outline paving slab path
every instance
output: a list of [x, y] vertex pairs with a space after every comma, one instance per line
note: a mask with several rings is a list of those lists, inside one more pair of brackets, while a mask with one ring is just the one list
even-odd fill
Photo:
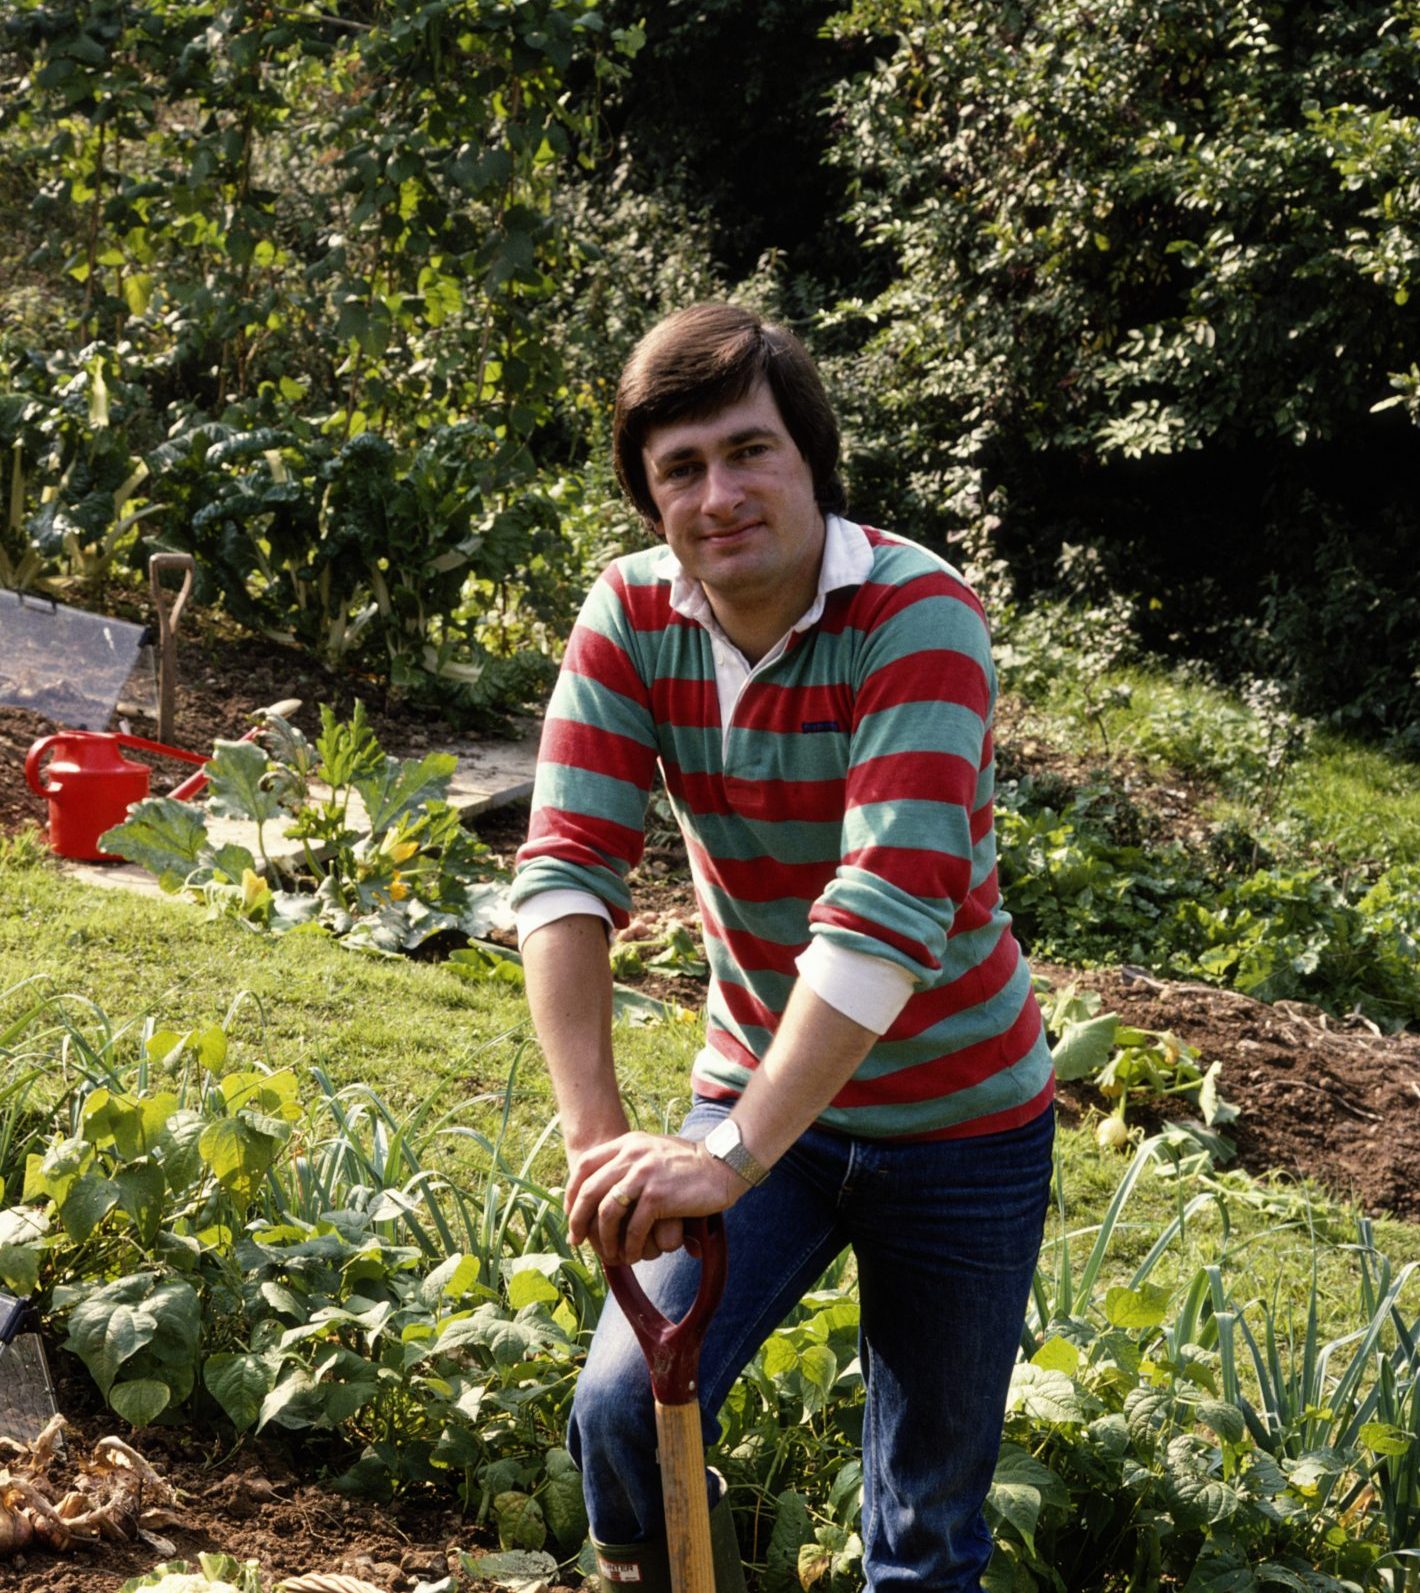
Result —
[[[449, 744], [441, 749], [454, 753], [458, 760], [447, 798], [466, 820], [489, 809], [527, 798], [532, 790], [541, 721], [520, 721], [514, 739]], [[118, 889], [165, 900], [181, 899], [164, 894], [155, 876], [137, 864], [67, 861], [60, 864], [70, 876], [104, 888]], [[257, 855], [257, 826], [247, 821], [210, 817], [207, 834], [217, 846], [235, 842]], [[266, 826], [265, 854], [274, 860], [298, 856], [302, 846], [281, 834], [279, 822]], [[352, 817], [358, 822], [363, 815], [358, 798], [352, 798]]]

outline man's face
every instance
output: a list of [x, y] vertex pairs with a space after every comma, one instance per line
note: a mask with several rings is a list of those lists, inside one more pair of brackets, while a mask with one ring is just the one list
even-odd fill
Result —
[[816, 502], [810, 468], [790, 436], [768, 384], [762, 382], [740, 400], [707, 417], [653, 427], [642, 448], [648, 487], [657, 511], [659, 529], [687, 574], [700, 580], [715, 607], [742, 616], [763, 608], [773, 612], [803, 600], [798, 612], [807, 607], [816, 589], [825, 522]]

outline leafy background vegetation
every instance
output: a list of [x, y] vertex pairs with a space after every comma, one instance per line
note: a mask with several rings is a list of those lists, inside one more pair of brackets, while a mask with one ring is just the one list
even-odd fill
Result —
[[[1015, 730], [1080, 748], [1078, 779], [1002, 767], [1001, 857], [1006, 893], [1033, 950], [1073, 964], [1119, 960], [1400, 1027], [1420, 1021], [1420, 540], [1415, 513], [1420, 12], [1414, 0], [1000, 5], [772, 0], [747, 49], [743, 7], [578, 0], [373, 0], [365, 5], [13, 0], [0, 25], [0, 581], [99, 604], [161, 548], [195, 554], [202, 598], [411, 699], [474, 718], [537, 697], [592, 571], [638, 536], [604, 466], [612, 381], [633, 340], [669, 307], [727, 292], [793, 322], [822, 361], [843, 413], [855, 511], [949, 553], [988, 593]], [[283, 881], [170, 828], [149, 841], [154, 867], [188, 877], [212, 910], [94, 899], [9, 843], [0, 945], [0, 1283], [39, 1293], [116, 1413], [331, 1437], [340, 1485], [385, 1494], [446, 1482], [507, 1549], [574, 1562], [585, 1531], [559, 1428], [602, 1287], [561, 1229], [550, 1098], [529, 1056], [515, 963], [473, 949], [445, 965], [346, 955], [320, 930], [245, 936], [228, 921], [290, 929]], [[1316, 1192], [1258, 1185], [1223, 1166], [1227, 1120], [1213, 1089], [1207, 1133], [1164, 1130], [1121, 1171], [1087, 1133], [1069, 1134], [990, 1507], [1000, 1542], [991, 1589], [1414, 1587], [1420, 1492], [1413, 1227], [1359, 1222]], [[766, 1346], [731, 1398], [722, 1453], [744, 1547], [768, 1591], [856, 1586], [860, 1393], [851, 1272], [837, 1267]], [[331, 841], [320, 915], [377, 951], [418, 944], [432, 915], [478, 928], [484, 863], [441, 806], [443, 765], [384, 762], [354, 727], [327, 722], [320, 743], [222, 754], [221, 800], [277, 822], [279, 802], [322, 764], [382, 811], [365, 838], [317, 799], [300, 810], [311, 841]], [[1065, 1068], [1100, 1077], [1124, 1114], [1137, 1092], [1210, 1087], [1179, 1048], [1061, 1000], [1046, 1003]], [[649, 1124], [675, 1121], [695, 1027], [631, 1004], [621, 1046], [630, 1099]], [[1171, 830], [1128, 767], [1207, 789], [1207, 824]]]

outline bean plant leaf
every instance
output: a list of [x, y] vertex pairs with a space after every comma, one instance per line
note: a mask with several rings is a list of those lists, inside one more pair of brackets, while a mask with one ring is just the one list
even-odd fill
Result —
[[116, 1171], [112, 1180], [117, 1192], [118, 1203], [133, 1221], [140, 1244], [146, 1249], [152, 1246], [162, 1222], [167, 1184], [162, 1169], [153, 1161], [142, 1159], [128, 1164]]
[[547, 1538], [547, 1524], [541, 1507], [535, 1498], [519, 1490], [508, 1490], [498, 1494], [492, 1502], [501, 1548], [535, 1550], [542, 1548]]
[[253, 741], [216, 740], [213, 757], [206, 766], [210, 782], [209, 809], [215, 816], [248, 820], [262, 825], [279, 816], [282, 810], [274, 793], [264, 787], [263, 782], [270, 765], [266, 752]]
[[1198, 1420], [1211, 1430], [1222, 1443], [1237, 1444], [1242, 1442], [1246, 1433], [1246, 1424], [1242, 1411], [1236, 1406], [1225, 1400], [1205, 1399], [1199, 1401], [1196, 1410]]
[[119, 1201], [119, 1190], [112, 1181], [95, 1173], [85, 1173], [74, 1184], [59, 1208], [60, 1219], [69, 1237], [79, 1243], [89, 1238], [105, 1217]]
[[588, 1522], [581, 1479], [566, 1450], [555, 1449], [548, 1452], [545, 1463], [548, 1477], [540, 1496], [543, 1513], [559, 1548], [565, 1553], [571, 1553], [579, 1547], [587, 1534]]
[[552, 1555], [543, 1551], [511, 1550], [503, 1553], [474, 1557], [465, 1553], [460, 1556], [463, 1566], [475, 1577], [491, 1581], [503, 1587], [515, 1589], [550, 1583], [556, 1577], [557, 1563]]
[[801, 1546], [815, 1542], [812, 1522], [804, 1496], [793, 1490], [786, 1490], [777, 1497], [774, 1523], [767, 1551], [766, 1566], [761, 1585], [765, 1593], [791, 1593], [798, 1588], [798, 1563]]
[[1047, 1503], [1065, 1507], [1069, 1502], [1069, 1489], [1053, 1471], [1017, 1445], [1007, 1443], [1002, 1446], [987, 1500], [988, 1513], [1015, 1529], [1032, 1555], [1036, 1554], [1034, 1535], [1042, 1507]]
[[131, 1380], [114, 1385], [108, 1396], [111, 1407], [136, 1429], [151, 1424], [172, 1401], [172, 1390], [163, 1382], [151, 1378]]
[[1031, 1419], [1054, 1425], [1083, 1425], [1098, 1406], [1098, 1402], [1063, 1372], [1045, 1369], [1024, 1362], [1013, 1369], [1008, 1409], [1020, 1411]]
[[206, 842], [205, 821], [200, 810], [189, 803], [162, 797], [145, 799], [134, 806], [125, 822], [105, 832], [99, 839], [102, 849], [141, 866], [165, 880], [173, 876], [179, 883], [199, 867]]
[[434, 1310], [444, 1298], [459, 1300], [470, 1292], [477, 1283], [480, 1271], [480, 1258], [455, 1252], [426, 1276], [420, 1286], [420, 1301], [428, 1310]]
[[1105, 1301], [1105, 1314], [1109, 1322], [1116, 1327], [1135, 1330], [1159, 1326], [1166, 1319], [1170, 1293], [1159, 1286], [1143, 1283], [1136, 1290], [1114, 1285], [1107, 1291]]
[[510, 1304], [516, 1309], [536, 1302], [555, 1303], [560, 1299], [558, 1287], [536, 1270], [529, 1268], [515, 1273], [508, 1283], [508, 1296]]
[[1077, 1347], [1067, 1340], [1058, 1336], [1051, 1336], [1031, 1357], [1031, 1364], [1042, 1369], [1061, 1372], [1072, 1377], [1079, 1369], [1080, 1353]]
[[233, 1353], [223, 1352], [209, 1356], [203, 1368], [203, 1382], [240, 1434], [251, 1428], [260, 1416], [263, 1402], [275, 1383], [276, 1367], [268, 1357], [250, 1352]]
[[1416, 1443], [1416, 1435], [1387, 1422], [1373, 1421], [1362, 1424], [1358, 1434], [1361, 1444], [1372, 1452], [1382, 1456], [1397, 1457], [1409, 1453]]
[[1105, 1013], [1085, 1021], [1068, 1024], [1052, 1051], [1056, 1075], [1060, 1081], [1067, 1082], [1087, 1077], [1099, 1071], [1107, 1061], [1116, 1043], [1116, 1032], [1119, 1021], [1115, 1013]]
[[[283, 1135], [264, 1131], [247, 1116], [218, 1119], [208, 1124], [198, 1140], [199, 1153], [220, 1183], [242, 1202], [253, 1200], [282, 1143]], [[275, 1124], [277, 1129], [284, 1129], [285, 1125]]]
[[38, 1282], [40, 1251], [32, 1246], [12, 1243], [0, 1243], [0, 1283], [18, 1296], [24, 1296], [33, 1292]]

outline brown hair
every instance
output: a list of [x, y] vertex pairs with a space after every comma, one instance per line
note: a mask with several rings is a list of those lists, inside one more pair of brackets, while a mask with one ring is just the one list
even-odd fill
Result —
[[704, 301], [672, 314], [656, 325], [637, 345], [624, 367], [618, 387], [613, 420], [613, 460], [618, 482], [646, 521], [654, 526], [660, 520], [648, 488], [642, 451], [647, 435], [657, 426], [711, 415], [745, 397], [762, 380], [767, 382], [788, 431], [810, 469], [819, 508], [828, 513], [843, 513], [848, 500], [837, 469], [840, 449], [838, 426], [819, 374], [807, 350], [792, 332], [738, 306]]

